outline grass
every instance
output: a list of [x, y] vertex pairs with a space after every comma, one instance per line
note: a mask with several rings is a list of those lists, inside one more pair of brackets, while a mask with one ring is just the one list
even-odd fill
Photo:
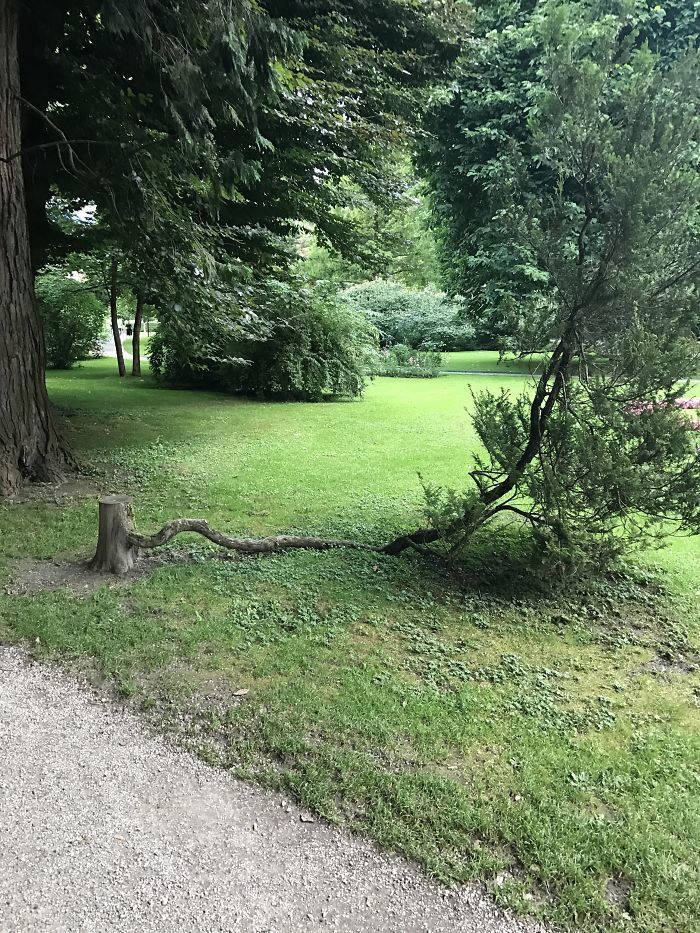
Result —
[[500, 358], [499, 351], [483, 350], [479, 351], [466, 351], [448, 352], [442, 354], [444, 372], [468, 372], [473, 373], [482, 372], [528, 374], [536, 368], [539, 357], [535, 356], [526, 359], [512, 358]]
[[[444, 372], [463, 372], [476, 373], [485, 372], [509, 374], [513, 373], [526, 374], [537, 371], [537, 366], [541, 357], [539, 353], [525, 359], [506, 357], [501, 359], [498, 350], [480, 350], [478, 351], [467, 351], [447, 352], [442, 354], [442, 364]], [[700, 369], [694, 375], [694, 382], [700, 381]]]
[[[698, 649], [698, 539], [680, 539], [613, 580], [551, 596], [538, 591], [518, 566], [517, 539], [482, 540], [460, 573], [431, 565], [416, 556], [389, 558], [361, 552], [301, 552], [260, 559], [221, 560], [199, 539], [183, 540], [180, 562], [165, 563], [151, 575], [80, 595], [65, 589], [33, 596], [0, 595], [0, 637], [29, 643], [36, 654], [88, 666], [155, 721], [212, 762], [293, 794], [306, 806], [419, 861], [427, 871], [446, 881], [484, 879], [499, 900], [576, 930], [690, 931], [698, 929], [700, 852], [699, 773], [700, 678], [690, 662]], [[475, 440], [464, 411], [470, 402], [467, 377], [455, 375], [433, 380], [376, 379], [362, 401], [331, 404], [265, 404], [212, 394], [162, 390], [145, 380], [117, 379], [110, 359], [48, 378], [51, 396], [63, 412], [76, 451], [101, 485], [133, 496], [138, 527], [145, 532], [178, 515], [200, 514], [222, 529], [255, 533], [301, 529], [382, 540], [418, 519], [421, 498], [417, 470], [444, 484], [461, 485]], [[9, 576], [14, 558], [84, 558], [95, 544], [95, 499], [79, 497], [64, 506], [38, 501], [0, 507], [0, 576]], [[477, 384], [499, 385], [499, 379], [485, 376]]]

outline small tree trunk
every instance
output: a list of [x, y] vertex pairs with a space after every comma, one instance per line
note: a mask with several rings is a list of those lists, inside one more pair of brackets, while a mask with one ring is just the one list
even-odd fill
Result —
[[119, 574], [123, 574], [132, 569], [139, 552], [129, 541], [129, 535], [133, 528], [133, 513], [130, 498], [123, 496], [107, 496], [99, 500], [99, 524], [98, 541], [96, 553], [90, 564], [90, 569], [101, 572]]
[[140, 340], [143, 316], [144, 300], [142, 293], [138, 292], [136, 296], [136, 302], [134, 323], [133, 328], [132, 351], [133, 356], [132, 363], [132, 376], [141, 377]]
[[126, 373], [120, 332], [119, 328], [117, 302], [118, 295], [117, 274], [117, 260], [113, 257], [111, 261], [110, 280], [110, 304], [111, 322], [114, 341], [117, 357], [119, 376], [124, 377]]
[[44, 380], [44, 347], [42, 329], [35, 302], [28, 231], [25, 192], [21, 159], [17, 154], [22, 149], [21, 126], [19, 109], [20, 83], [18, 56], [18, 0], [0, 0], [0, 153], [5, 161], [0, 161], [0, 496], [10, 495], [25, 481], [58, 480], [65, 469], [75, 465], [53, 422]]

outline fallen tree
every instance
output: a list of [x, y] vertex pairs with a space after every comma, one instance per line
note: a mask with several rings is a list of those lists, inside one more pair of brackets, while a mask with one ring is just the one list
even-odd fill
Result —
[[650, 48], [644, 18], [613, 12], [602, 17], [585, 5], [554, 1], [537, 4], [513, 26], [493, 28], [497, 4], [482, 5], [473, 58], [448, 95], [435, 101], [423, 162], [444, 229], [445, 266], [465, 273], [460, 280], [473, 313], [504, 324], [511, 352], [542, 353], [546, 358], [538, 384], [517, 397], [505, 390], [479, 392], [474, 399], [473, 425], [482, 445], [466, 491], [426, 487], [428, 525], [387, 545], [389, 554], [437, 542], [453, 554], [468, 546], [476, 530], [505, 513], [527, 522], [548, 573], [585, 566], [595, 569], [619, 556], [632, 545], [645, 546], [671, 532], [700, 531], [700, 460], [692, 423], [679, 404], [698, 365], [700, 270], [700, 175], [697, 155], [700, 142], [700, 52], [664, 29]]

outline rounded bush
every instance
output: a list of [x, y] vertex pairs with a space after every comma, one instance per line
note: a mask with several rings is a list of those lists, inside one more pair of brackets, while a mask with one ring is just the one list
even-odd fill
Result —
[[412, 289], [399, 283], [381, 280], [376, 280], [349, 287], [341, 293], [341, 299], [346, 306], [362, 313], [379, 330], [382, 346], [390, 346], [399, 342], [413, 349], [440, 351], [444, 352], [475, 349], [473, 326], [460, 319], [461, 303], [432, 288]]
[[377, 344], [377, 332], [365, 319], [332, 299], [314, 296], [302, 290], [294, 293], [294, 303], [282, 302], [266, 308], [259, 339], [240, 338], [222, 342], [217, 354], [202, 353], [171, 323], [162, 320], [158, 333], [152, 340], [149, 352], [152, 370], [168, 383], [193, 385], [274, 400], [318, 401], [359, 396], [364, 389], [368, 355]]
[[70, 369], [76, 361], [99, 355], [105, 320], [105, 309], [95, 294], [78, 281], [68, 277], [64, 271], [50, 269], [37, 276], [35, 285], [38, 307], [43, 323], [47, 368]]

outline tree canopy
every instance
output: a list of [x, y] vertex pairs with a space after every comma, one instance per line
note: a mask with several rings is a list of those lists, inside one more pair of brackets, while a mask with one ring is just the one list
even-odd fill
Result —
[[[539, 158], [533, 121], [537, 116], [535, 98], [543, 82], [542, 57], [545, 53], [544, 36], [531, 27], [543, 16], [554, 15], [551, 4], [519, 0], [496, 0], [478, 5], [473, 34], [466, 41], [458, 76], [437, 96], [428, 116], [429, 134], [421, 151], [421, 166], [429, 180], [441, 262], [447, 287], [468, 300], [468, 313], [482, 345], [509, 346], [512, 334], [522, 330], [521, 303], [540, 291], [548, 279], [528, 240], [503, 234], [504, 208], [509, 202], [513, 186], [524, 186], [525, 191], [546, 197], [554, 176]], [[661, 6], [646, 1], [639, 4], [586, 2], [580, 5], [580, 15], [602, 21], [615, 17], [614, 56], [623, 57], [631, 50], [647, 47], [655, 56], [657, 74], [664, 72], [698, 42], [700, 15], [694, 6], [678, 2]], [[569, 78], [587, 87], [584, 77], [572, 73]], [[563, 36], [550, 39], [550, 48], [557, 48]]]
[[[208, 0], [184, 0], [175, 6], [154, 0], [28, 0], [7, 0], [6, 57], [9, 69], [2, 136], [8, 147], [1, 164], [26, 229], [16, 231], [22, 245], [17, 256], [5, 257], [8, 277], [13, 263], [36, 268], [71, 251], [107, 248], [119, 253], [157, 299], [162, 320], [178, 340], [185, 335], [199, 356], [222, 356], [232, 334], [256, 323], [276, 294], [275, 280], [284, 275], [295, 254], [288, 235], [301, 221], [315, 225], [321, 237], [341, 250], [353, 249], [352, 219], [331, 210], [344, 201], [342, 178], [377, 200], [387, 196], [394, 184], [382, 167], [388, 156], [415, 129], [425, 90], [456, 53], [454, 38], [442, 4], [417, 0], [291, 3]], [[6, 312], [18, 315], [12, 345], [3, 349], [0, 364], [14, 358], [31, 376], [33, 398], [19, 419], [20, 400], [8, 401], [4, 414], [2, 489], [7, 491], [23, 479], [51, 474], [65, 462], [64, 447], [55, 435], [43, 385], [41, 343], [18, 323], [37, 328], [29, 271], [24, 272], [26, 299]], [[66, 222], [71, 211], [94, 204], [100, 224], [77, 226]], [[42, 410], [40, 435], [27, 424], [31, 411]]]

